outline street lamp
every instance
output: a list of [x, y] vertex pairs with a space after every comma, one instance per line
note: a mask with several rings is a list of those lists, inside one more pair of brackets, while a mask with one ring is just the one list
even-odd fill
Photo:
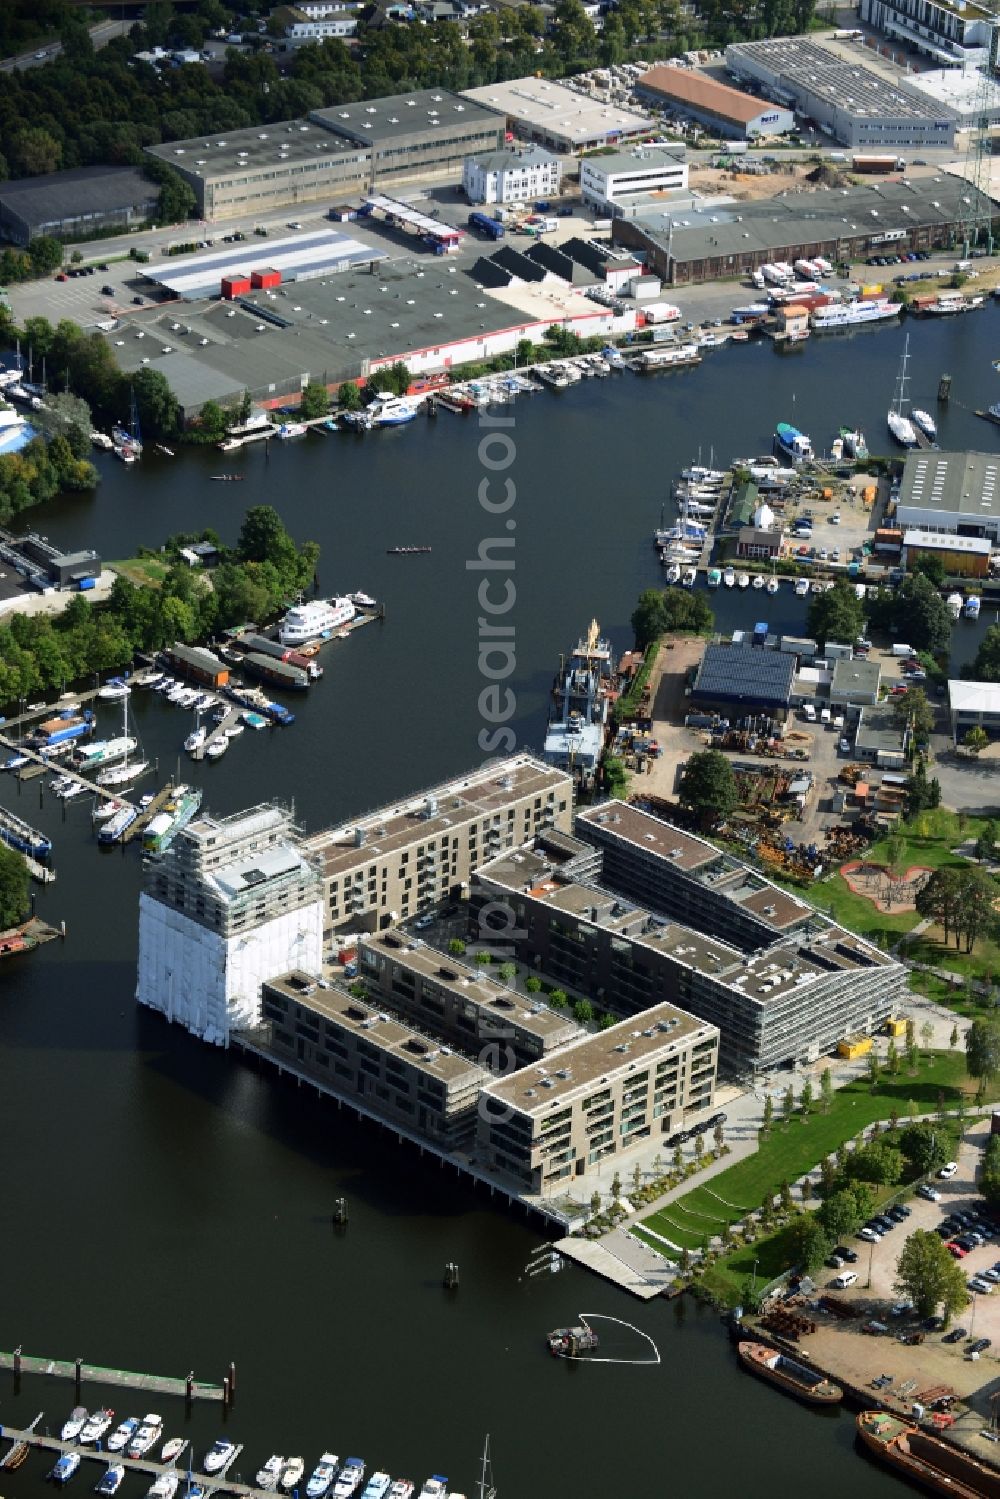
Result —
[[972, 1306], [972, 1310], [970, 1318], [969, 1335], [971, 1337], [974, 1330], [975, 1312], [976, 1308], [977, 1294], [974, 1288], [971, 1293]]
[[751, 1287], [751, 1296], [755, 1293], [756, 1277], [757, 1269], [759, 1262], [759, 1258], [755, 1258], [753, 1261], [753, 1265]]
[[866, 1288], [870, 1289], [871, 1285], [872, 1268], [874, 1245], [875, 1240], [871, 1240], [869, 1244], [869, 1259], [868, 1276], [866, 1284]]

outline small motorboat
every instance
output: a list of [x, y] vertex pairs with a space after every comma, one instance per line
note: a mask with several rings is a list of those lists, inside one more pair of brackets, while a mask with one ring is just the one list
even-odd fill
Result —
[[295, 1456], [287, 1460], [282, 1470], [279, 1482], [281, 1489], [290, 1493], [302, 1477], [304, 1472], [304, 1462], [301, 1457]]
[[411, 1499], [414, 1492], [414, 1485], [412, 1481], [404, 1479], [399, 1479], [394, 1481], [390, 1487], [388, 1495], [388, 1499]]
[[754, 574], [752, 581], [752, 587], [759, 590], [765, 588], [765, 580], [762, 574]]
[[258, 731], [267, 727], [268, 720], [260, 714], [250, 711], [243, 713], [243, 719], [246, 726], [253, 730]]
[[110, 1428], [114, 1416], [114, 1412], [111, 1408], [99, 1410], [92, 1414], [82, 1428], [79, 1438], [80, 1445], [87, 1445], [98, 1442]]
[[106, 1471], [95, 1487], [95, 1492], [102, 1495], [115, 1495], [124, 1478], [126, 1470], [124, 1464], [112, 1464]]
[[798, 578], [794, 584], [794, 592], [796, 596], [803, 597], [807, 595], [809, 591], [809, 583], [807, 579], [803, 578]]
[[184, 745], [185, 752], [194, 753], [202, 748], [207, 737], [207, 730], [200, 726], [185, 738]]
[[339, 1459], [336, 1455], [329, 1452], [324, 1452], [309, 1478], [306, 1487], [307, 1499], [323, 1499], [332, 1486], [335, 1478]]
[[131, 689], [125, 680], [121, 678], [113, 678], [99, 688], [97, 695], [100, 699], [113, 700], [119, 700], [129, 697], [131, 693]]
[[235, 1443], [218, 1438], [206, 1454], [203, 1466], [206, 1474], [214, 1474], [220, 1472], [236, 1451]]
[[173, 1499], [180, 1482], [180, 1476], [175, 1468], [159, 1475], [150, 1486], [147, 1492], [147, 1499]]
[[376, 607], [376, 600], [362, 591], [356, 591], [348, 595], [349, 600], [358, 608], [372, 608]]
[[364, 1479], [365, 1467], [363, 1460], [357, 1457], [347, 1457], [345, 1461], [334, 1487], [334, 1499], [352, 1499], [355, 1493], [360, 1487]]
[[266, 1491], [275, 1490], [286, 1460], [282, 1455], [273, 1454], [256, 1474], [255, 1481], [255, 1486]]
[[159, 1441], [162, 1435], [162, 1418], [154, 1413], [149, 1413], [143, 1417], [141, 1425], [128, 1444], [127, 1455], [134, 1458], [143, 1457]]
[[722, 578], [723, 584], [728, 588], [732, 588], [736, 582], [736, 575], [735, 571], [731, 566], [727, 566], [723, 573]]
[[51, 1481], [61, 1486], [66, 1484], [75, 1474], [79, 1468], [81, 1461], [80, 1452], [72, 1451], [61, 1455], [54, 1466], [47, 1475]]
[[773, 575], [767, 580], [766, 589], [769, 595], [777, 594], [779, 590], [779, 585], [778, 578]]
[[[97, 800], [91, 814], [93, 822], [101, 822], [106, 821], [122, 810], [126, 804], [124, 800], [110, 797], [102, 797]], [[109, 1449], [113, 1437], [108, 1442]], [[131, 1430], [126, 1440], [130, 1439]]]
[[742, 570], [737, 576], [736, 580], [737, 586], [741, 589], [745, 589], [749, 586], [750, 582], [749, 574]]
[[226, 737], [231, 739], [239, 736], [244, 732], [245, 726], [239, 723], [234, 723], [225, 730]]
[[70, 1416], [64, 1424], [60, 1433], [61, 1439], [68, 1442], [77, 1440], [89, 1418], [89, 1413], [84, 1407], [78, 1406], [73, 1409]]
[[[123, 1451], [138, 1428], [139, 1422], [137, 1418], [130, 1417], [123, 1421], [108, 1438], [106, 1447], [109, 1452]], [[113, 814], [106, 808], [111, 807], [119, 811], [125, 803], [116, 803], [108, 801], [101, 804], [101, 820]], [[97, 811], [95, 807], [95, 819]]]
[[216, 761], [225, 754], [228, 747], [228, 739], [225, 735], [212, 741], [207, 747], [205, 751], [205, 757]]
[[177, 1437], [168, 1440], [164, 1445], [160, 1454], [159, 1461], [163, 1463], [173, 1463], [187, 1444], [187, 1438]]
[[391, 1479], [389, 1474], [377, 1471], [369, 1477], [361, 1499], [386, 1499], [391, 1485]]
[[683, 571], [681, 579], [682, 586], [687, 587], [691, 587], [695, 584], [697, 577], [697, 571], [695, 567], [688, 567]]

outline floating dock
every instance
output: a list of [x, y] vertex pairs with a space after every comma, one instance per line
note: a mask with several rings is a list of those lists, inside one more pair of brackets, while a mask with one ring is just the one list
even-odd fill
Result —
[[[0, 1351], [0, 1370], [9, 1370], [17, 1377], [27, 1374], [71, 1380], [78, 1386], [84, 1383], [95, 1383], [178, 1397], [188, 1400], [226, 1401], [227, 1384], [217, 1385], [196, 1381], [191, 1374], [184, 1379], [90, 1365], [80, 1360], [71, 1361], [26, 1355], [16, 1349], [10, 1353]], [[67, 1449], [75, 1445], [70, 1443], [61, 1445]], [[11, 1435], [9, 1428], [4, 1427], [5, 1434]]]

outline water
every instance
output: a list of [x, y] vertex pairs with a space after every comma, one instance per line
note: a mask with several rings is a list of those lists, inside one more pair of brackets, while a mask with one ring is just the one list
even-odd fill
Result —
[[[191, 1040], [133, 1006], [138, 855], [94, 846], [86, 807], [4, 782], [3, 799], [53, 836], [58, 882], [38, 896], [42, 913], [68, 922], [69, 939], [5, 969], [0, 1019], [0, 1106], [7, 1256], [0, 1291], [0, 1342], [36, 1353], [217, 1380], [235, 1358], [239, 1394], [226, 1428], [248, 1448], [237, 1467], [246, 1479], [273, 1448], [315, 1460], [323, 1446], [417, 1480], [436, 1470], [471, 1491], [483, 1434], [490, 1430], [502, 1499], [619, 1493], [623, 1484], [712, 1496], [730, 1486], [751, 1497], [799, 1487], [804, 1470], [816, 1495], [887, 1493], [895, 1481], [854, 1454], [851, 1416], [810, 1412], [739, 1372], [714, 1315], [688, 1302], [640, 1304], [576, 1269], [530, 1281], [522, 1275], [539, 1230], [330, 1106]], [[105, 481], [94, 498], [66, 497], [26, 517], [65, 547], [94, 545], [112, 559], [178, 530], [212, 525], [231, 541], [249, 504], [274, 503], [294, 535], [320, 541], [323, 591], [362, 588], [387, 602], [388, 619], [324, 650], [325, 680], [300, 702], [292, 730], [242, 735], [221, 763], [181, 766], [221, 814], [280, 792], [311, 829], [462, 770], [482, 758], [477, 586], [482, 575], [465, 569], [484, 538], [515, 537], [513, 725], [519, 744], [539, 747], [555, 661], [595, 615], [619, 648], [630, 644], [629, 616], [639, 590], [660, 580], [650, 538], [675, 471], [686, 462], [767, 451], [775, 421], [792, 420], [824, 447], [841, 424], [860, 424], [879, 446], [903, 334], [882, 330], [813, 342], [788, 358], [754, 345], [709, 356], [700, 369], [673, 376], [590, 381], [562, 395], [542, 394], [496, 412], [513, 418], [515, 504], [492, 521], [479, 505], [481, 424], [449, 415], [373, 436], [323, 435], [234, 456], [198, 451], [170, 460], [151, 453], [136, 470], [99, 457]], [[939, 373], [953, 373], [953, 402], [941, 417], [941, 445], [996, 451], [999, 434], [970, 410], [993, 399], [993, 312], [916, 325], [911, 338], [914, 401], [932, 408]], [[621, 1317], [654, 1336], [664, 1358], [661, 1367], [565, 1366], [543, 1352], [543, 1332], [586, 1311]], [[775, 630], [802, 633], [804, 605], [786, 588], [775, 598], [717, 593], [712, 600], [722, 628], [767, 618]], [[190, 721], [179, 710], [138, 692], [132, 700], [144, 748], [171, 772]], [[72, 1386], [27, 1379], [18, 1399], [0, 1375], [3, 1420], [27, 1420], [41, 1408], [54, 1429], [73, 1403]], [[223, 1426], [219, 1410], [201, 1405], [186, 1428], [180, 1403], [153, 1400], [171, 1431], [191, 1430], [200, 1451]], [[37, 1455], [3, 1483], [7, 1496], [35, 1492], [48, 1463]], [[954, 661], [967, 659], [992, 610], [956, 628]], [[463, 1283], [455, 1297], [441, 1290], [443, 1265], [456, 1259]], [[331, 1227], [333, 1200], [343, 1193], [351, 1206], [347, 1232]], [[387, 557], [386, 546], [430, 544], [430, 556]], [[210, 473], [243, 468], [242, 485], [211, 484]], [[118, 1412], [142, 1414], [144, 1399], [120, 1392]], [[638, 1358], [644, 1351], [620, 1333], [613, 1351]], [[117, 708], [100, 706], [101, 731], [114, 732]], [[93, 1407], [110, 1392], [85, 1391]]]

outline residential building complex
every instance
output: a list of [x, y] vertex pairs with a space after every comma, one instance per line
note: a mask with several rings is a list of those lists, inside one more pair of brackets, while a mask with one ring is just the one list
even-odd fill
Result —
[[520, 1189], [542, 1194], [548, 1186], [584, 1173], [587, 1167], [641, 1140], [668, 1134], [679, 1128], [686, 1111], [701, 1112], [713, 1103], [719, 1038], [717, 1029], [665, 1002], [652, 1006], [638, 1023], [629, 1020], [563, 1047], [551, 1063], [540, 1062], [484, 1085], [479, 1113], [478, 1153], [483, 1166], [515, 1181]]
[[464, 190], [471, 203], [504, 204], [550, 197], [559, 194], [561, 167], [560, 159], [540, 146], [529, 146], [469, 156], [463, 162], [462, 181]]
[[794, 115], [791, 110], [730, 87], [700, 72], [679, 66], [665, 65], [648, 69], [637, 81], [636, 92], [641, 98], [698, 121], [716, 134], [742, 140], [783, 135], [795, 129]]
[[859, 19], [888, 37], [904, 42], [916, 51], [933, 60], [939, 67], [973, 69], [988, 59], [998, 21], [997, 13], [991, 8], [960, 0], [901, 0], [860, 0]]
[[580, 162], [580, 187], [583, 200], [602, 212], [625, 211], [638, 201], [649, 199], [650, 195], [686, 190], [688, 186], [688, 167], [684, 145], [647, 145], [609, 155], [586, 157]]

